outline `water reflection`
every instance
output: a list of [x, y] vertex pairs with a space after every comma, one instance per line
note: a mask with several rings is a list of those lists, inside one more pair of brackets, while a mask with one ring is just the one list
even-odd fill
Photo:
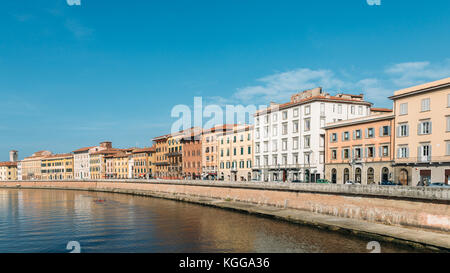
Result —
[[[70, 241], [79, 241], [83, 252], [157, 252], [161, 253], [180, 252], [361, 252], [369, 252], [366, 248], [368, 241], [339, 234], [253, 216], [223, 210], [167, 200], [119, 194], [54, 190], [16, 190], [0, 189], [0, 252], [66, 252], [66, 244]], [[411, 249], [382, 243], [382, 252], [410, 252]]]

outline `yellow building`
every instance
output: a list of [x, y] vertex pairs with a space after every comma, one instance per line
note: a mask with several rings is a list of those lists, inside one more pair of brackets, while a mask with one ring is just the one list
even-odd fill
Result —
[[132, 167], [132, 178], [151, 178], [153, 173], [152, 169], [153, 167], [153, 156], [155, 153], [155, 149], [154, 147], [150, 147], [148, 148], [136, 149], [132, 151], [131, 161], [130, 163]]
[[21, 161], [22, 163], [22, 180], [40, 180], [41, 178], [41, 166], [42, 162], [41, 161], [43, 158], [52, 154], [50, 151], [39, 151]]
[[227, 181], [251, 181], [252, 177], [253, 146], [253, 127], [249, 125], [238, 125], [231, 132], [227, 132], [225, 135], [221, 135], [217, 137], [218, 144], [218, 158], [219, 162], [218, 171], [219, 179]]
[[66, 180], [73, 179], [73, 166], [74, 168], [73, 159], [73, 154], [58, 154], [56, 155], [52, 155], [42, 158], [41, 169], [41, 180]]
[[17, 180], [17, 162], [0, 162], [0, 181], [8, 181]]
[[129, 159], [131, 155], [129, 154], [123, 153], [119, 153], [112, 156], [113, 170], [113, 172], [114, 178], [121, 179], [125, 179], [130, 178], [129, 165]]
[[181, 139], [182, 139], [184, 135], [180, 132], [170, 136], [167, 141], [168, 153], [167, 151], [166, 155], [168, 159], [169, 166], [168, 167], [168, 178], [171, 179], [181, 179], [182, 177], [182, 146]]
[[104, 179], [111, 178], [107, 176], [107, 158], [105, 157], [109, 156], [114, 155], [121, 152], [121, 150], [117, 149], [110, 148], [108, 149], [99, 151], [91, 153], [89, 162], [90, 168], [89, 166], [90, 178], [93, 179]]
[[171, 135], [162, 135], [164, 136], [160, 136], [153, 139], [155, 149], [155, 153], [153, 156], [154, 158], [153, 163], [154, 161], [154, 166], [153, 170], [154, 178], [162, 178], [160, 179], [168, 178], [168, 169], [169, 165], [167, 153], [168, 153], [168, 139]]

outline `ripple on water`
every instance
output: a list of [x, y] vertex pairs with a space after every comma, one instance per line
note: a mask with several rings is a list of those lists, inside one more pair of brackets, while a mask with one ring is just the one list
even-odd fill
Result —
[[[66, 248], [68, 241], [79, 241], [83, 252], [117, 252], [121, 253], [138, 252], [156, 253], [211, 252], [273, 252], [277, 253], [290, 252], [366, 252], [367, 240], [330, 232], [235, 212], [166, 200], [120, 194], [67, 191], [11, 189], [0, 191], [0, 252], [69, 252]], [[382, 252], [407, 252], [412, 250], [382, 243]], [[100, 203], [94, 200], [107, 200]]]

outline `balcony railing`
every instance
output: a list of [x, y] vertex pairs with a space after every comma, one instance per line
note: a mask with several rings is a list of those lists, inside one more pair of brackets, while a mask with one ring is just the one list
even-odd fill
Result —
[[275, 169], [299, 169], [304, 168], [313, 167], [316, 165], [312, 164], [281, 164], [277, 165], [256, 165], [251, 168], [254, 169]]
[[433, 163], [443, 163], [450, 162], [450, 156], [422, 156], [420, 157], [416, 157], [400, 158], [396, 158], [395, 161], [396, 164], [414, 164]]
[[171, 152], [164, 154], [169, 157], [180, 156], [183, 154], [180, 152]]

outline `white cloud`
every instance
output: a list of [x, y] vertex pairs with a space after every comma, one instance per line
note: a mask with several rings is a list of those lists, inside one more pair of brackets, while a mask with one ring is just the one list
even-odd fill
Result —
[[395, 90], [423, 83], [448, 77], [450, 76], [450, 59], [438, 64], [433, 64], [427, 61], [421, 62], [414, 62], [400, 63], [389, 66], [383, 71], [372, 73], [372, 77], [365, 77], [357, 78], [362, 74], [350, 74], [343, 72], [336, 73], [328, 69], [320, 69], [316, 70], [308, 68], [301, 68], [289, 71], [269, 75], [256, 80], [257, 84], [237, 89], [230, 97], [225, 97], [217, 96], [208, 98], [208, 103], [213, 102], [220, 105], [229, 104], [267, 104], [272, 101], [280, 103], [289, 101], [291, 95], [301, 91], [317, 87], [323, 87], [324, 91], [331, 93], [341, 92], [358, 94], [363, 93], [368, 101], [373, 102], [376, 106], [390, 107], [391, 103], [388, 97], [392, 95]]
[[392, 77], [392, 80], [395, 85], [402, 88], [418, 84], [443, 78], [450, 76], [450, 61], [448, 58], [444, 63], [440, 64], [433, 64], [427, 61], [417, 62], [408, 62], [395, 64], [387, 68], [385, 72]]

